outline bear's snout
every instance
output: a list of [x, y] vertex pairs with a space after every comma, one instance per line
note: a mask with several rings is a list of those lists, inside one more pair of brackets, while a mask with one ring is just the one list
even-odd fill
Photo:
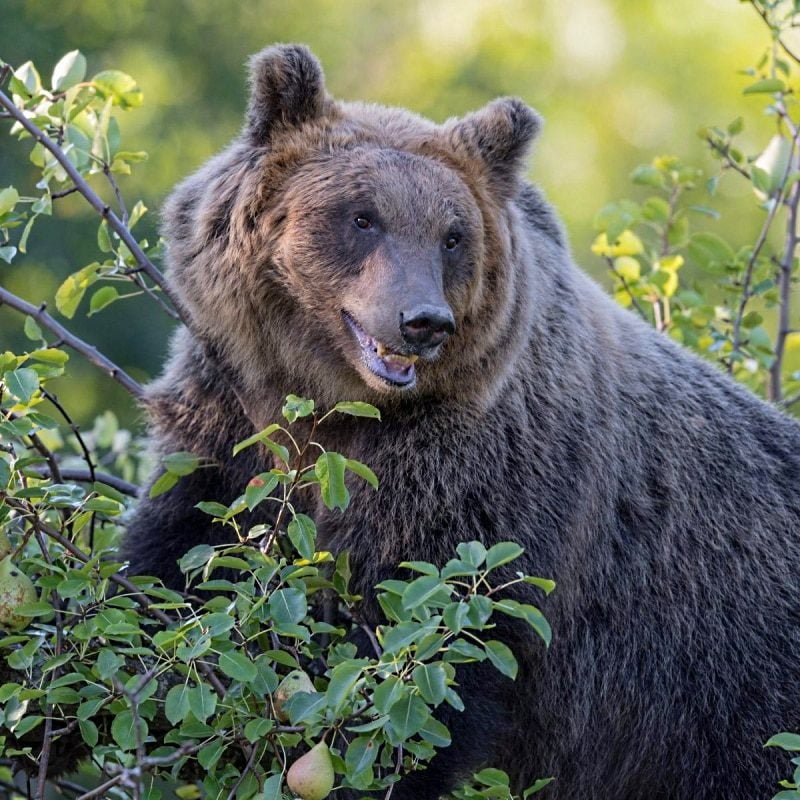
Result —
[[400, 311], [400, 329], [403, 339], [410, 345], [424, 349], [439, 346], [447, 337], [455, 332], [455, 321], [450, 306], [420, 305], [408, 311]]

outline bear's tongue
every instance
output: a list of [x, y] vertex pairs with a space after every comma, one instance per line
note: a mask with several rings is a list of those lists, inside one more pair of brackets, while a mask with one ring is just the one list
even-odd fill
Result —
[[383, 345], [373, 340], [374, 344], [372, 354], [375, 358], [367, 362], [370, 369], [381, 377], [394, 383], [407, 384], [415, 379], [415, 364], [417, 356], [406, 356], [390, 351]]
[[414, 355], [405, 355], [394, 352], [368, 334], [354, 318], [347, 312], [343, 312], [344, 317], [359, 343], [363, 360], [366, 365], [374, 374], [392, 384], [405, 387], [413, 384], [416, 378], [415, 363], [418, 357]]

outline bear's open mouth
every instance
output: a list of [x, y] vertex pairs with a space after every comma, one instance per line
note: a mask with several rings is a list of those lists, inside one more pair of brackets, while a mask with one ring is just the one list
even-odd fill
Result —
[[404, 354], [395, 352], [368, 334], [352, 315], [348, 312], [343, 310], [342, 315], [353, 333], [360, 347], [362, 360], [366, 367], [375, 375], [393, 386], [406, 389], [412, 387], [416, 380], [415, 362], [419, 359], [415, 354]]

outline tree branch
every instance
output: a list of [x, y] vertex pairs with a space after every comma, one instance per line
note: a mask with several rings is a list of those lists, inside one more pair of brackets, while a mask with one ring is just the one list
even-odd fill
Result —
[[17, 311], [33, 318], [58, 337], [63, 343], [82, 355], [93, 364], [108, 374], [137, 399], [142, 399], [144, 395], [143, 387], [128, 374], [95, 348], [70, 332], [47, 313], [45, 305], [37, 307], [25, 301], [0, 286], [0, 307], [4, 304]]
[[[135, 498], [139, 496], [140, 487], [123, 479], [108, 473], [95, 471], [94, 477], [88, 469], [67, 468], [60, 467], [61, 480], [72, 481], [82, 483], [90, 483], [96, 481], [107, 485], [128, 496]], [[44, 477], [50, 476], [50, 471], [43, 468], [34, 468]]]
[[110, 226], [124, 243], [142, 269], [170, 300], [179, 318], [185, 323], [186, 318], [178, 299], [167, 283], [163, 275], [145, 254], [128, 228], [112, 209], [104, 202], [90, 186], [68, 158], [61, 147], [49, 137], [25, 115], [5, 93], [0, 90], [0, 104], [30, 135], [53, 155], [68, 175], [77, 189], [102, 218], [106, 220]]

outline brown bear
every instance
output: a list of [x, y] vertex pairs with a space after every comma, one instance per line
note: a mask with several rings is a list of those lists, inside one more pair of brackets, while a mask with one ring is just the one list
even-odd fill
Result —
[[555, 775], [548, 797], [627, 800], [754, 800], [771, 796], [786, 761], [761, 745], [776, 731], [800, 728], [800, 426], [617, 305], [573, 264], [559, 223], [539, 193], [523, 179], [526, 153], [540, 125], [536, 114], [518, 99], [498, 99], [476, 113], [438, 125], [403, 110], [333, 100], [326, 92], [319, 63], [303, 46], [275, 46], [252, 59], [252, 91], [245, 127], [234, 143], [176, 189], [164, 212], [172, 283], [191, 319], [191, 329], [178, 330], [164, 375], [150, 388], [148, 406], [156, 451], [190, 450], [219, 464], [196, 472], [167, 494], [141, 503], [126, 541], [132, 569], [181, 585], [176, 560], [191, 547], [223, 535], [193, 506], [202, 499], [233, 500], [252, 475], [272, 465], [254, 449], [232, 460], [232, 444], [277, 418], [287, 393], [313, 397], [322, 408], [342, 400], [366, 400], [382, 409], [381, 424], [343, 418], [328, 430], [325, 444], [373, 466], [382, 479], [378, 494], [354, 486], [352, 507], [343, 515], [309, 507], [327, 547], [351, 551], [355, 591], [364, 595], [365, 616], [380, 622], [372, 588], [406, 558], [444, 562], [460, 540], [516, 540], [525, 547], [524, 569], [556, 579], [559, 587], [543, 607], [555, 631], [549, 652], [533, 635], [505, 632], [522, 665], [516, 684], [479, 665], [458, 675], [467, 710], [445, 714], [454, 741], [423, 770], [395, 786], [394, 800], [437, 798], [484, 764], [504, 768], [519, 788], [544, 775]]

